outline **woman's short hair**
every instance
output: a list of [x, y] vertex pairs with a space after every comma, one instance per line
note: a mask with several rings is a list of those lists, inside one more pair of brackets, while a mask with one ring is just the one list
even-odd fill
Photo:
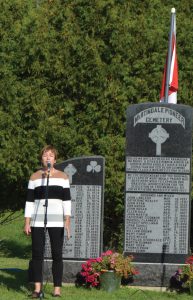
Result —
[[42, 159], [43, 154], [48, 151], [50, 151], [54, 154], [55, 158], [55, 160], [57, 160], [58, 154], [58, 153], [55, 147], [51, 145], [47, 145], [43, 147], [40, 153], [41, 159]]

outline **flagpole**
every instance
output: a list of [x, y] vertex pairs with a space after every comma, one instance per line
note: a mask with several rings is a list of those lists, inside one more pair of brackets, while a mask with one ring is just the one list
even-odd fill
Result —
[[168, 49], [167, 66], [166, 80], [165, 85], [165, 93], [164, 102], [167, 103], [168, 103], [169, 84], [170, 78], [171, 61], [172, 59], [171, 52], [172, 54], [172, 35], [174, 27], [175, 15], [175, 8], [172, 8], [171, 11], [171, 22], [170, 27], [169, 42]]

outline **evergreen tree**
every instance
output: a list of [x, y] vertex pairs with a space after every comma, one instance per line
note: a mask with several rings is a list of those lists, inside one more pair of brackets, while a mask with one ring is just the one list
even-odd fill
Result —
[[[118, 0], [51, 0], [47, 1], [39, 0], [5, 0], [0, 3], [1, 37], [0, 116], [0, 176], [2, 207], [23, 207], [27, 182], [30, 174], [39, 166], [39, 151], [44, 144], [54, 144], [59, 151], [61, 160], [83, 155], [104, 155], [106, 162], [105, 200], [105, 245], [118, 247], [122, 240], [124, 203], [124, 172], [126, 109], [130, 104], [144, 102], [158, 102], [164, 65], [167, 52], [171, 5], [167, 1], [159, 0], [150, 1]], [[172, 4], [177, 10], [177, 50], [179, 66], [179, 84], [178, 103], [191, 105], [193, 98], [192, 76], [193, 64], [192, 56], [193, 50], [193, 29], [192, 16], [193, 4], [191, 0], [177, 1]]]

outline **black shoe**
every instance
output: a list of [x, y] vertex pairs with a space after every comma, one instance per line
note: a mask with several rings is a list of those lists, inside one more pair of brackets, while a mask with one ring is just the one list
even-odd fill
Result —
[[38, 292], [35, 291], [29, 296], [33, 299], [43, 298], [44, 296], [43, 292], [42, 291]]
[[61, 295], [59, 294], [52, 294], [52, 297], [61, 297]]

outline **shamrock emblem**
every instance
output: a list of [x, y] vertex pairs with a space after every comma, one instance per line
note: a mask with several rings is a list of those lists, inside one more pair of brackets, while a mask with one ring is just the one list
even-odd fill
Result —
[[101, 171], [101, 166], [97, 164], [97, 161], [90, 161], [90, 165], [87, 165], [87, 172], [93, 172], [91, 173], [97, 172], [97, 173]]

